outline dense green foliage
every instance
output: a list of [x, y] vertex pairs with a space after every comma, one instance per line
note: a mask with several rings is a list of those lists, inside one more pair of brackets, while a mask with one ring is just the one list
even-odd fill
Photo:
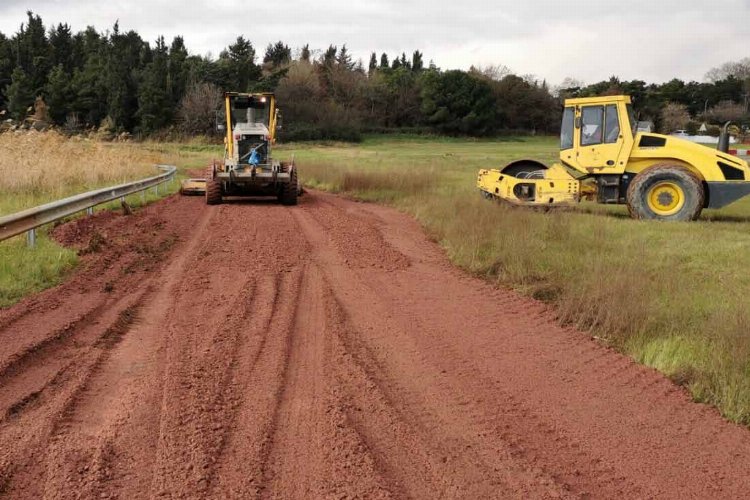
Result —
[[267, 45], [263, 54], [247, 39], [241, 35], [215, 58], [189, 54], [182, 37], [175, 37], [169, 45], [161, 36], [154, 42], [144, 41], [136, 31], [123, 32], [117, 23], [105, 33], [91, 27], [76, 33], [66, 23], [46, 28], [39, 16], [28, 11], [26, 21], [12, 37], [0, 33], [0, 113], [19, 121], [28, 117], [39, 95], [47, 105], [45, 118], [72, 131], [96, 127], [111, 133], [128, 132], [149, 135], [174, 128], [188, 134], [209, 134], [213, 128], [211, 109], [224, 91], [277, 91], [284, 117], [286, 139], [334, 139], [357, 140], [362, 132], [434, 132], [453, 135], [483, 136], [513, 133], [557, 133], [562, 98], [617, 93], [631, 94], [641, 118], [659, 123], [667, 104], [680, 105], [692, 116], [715, 124], [729, 117], [747, 119], [747, 103], [750, 92], [750, 65], [745, 61], [727, 64], [710, 72], [709, 83], [671, 81], [661, 85], [613, 79], [587, 86], [569, 79], [553, 90], [532, 76], [519, 77], [502, 66], [444, 71], [426, 60], [421, 51], [393, 56], [372, 52], [367, 65], [353, 59], [346, 46], [331, 46], [317, 53], [307, 45], [296, 51], [281, 41]]
[[497, 121], [497, 107], [490, 85], [486, 82], [461, 71], [455, 70], [443, 73], [431, 72], [424, 78], [422, 89], [422, 110], [427, 118], [428, 122], [432, 124], [441, 132], [449, 134], [466, 134], [473, 131], [482, 135], [488, 135], [495, 131]]
[[[91, 27], [75, 34], [67, 23], [46, 28], [38, 15], [28, 12], [26, 21], [11, 38], [0, 33], [0, 108], [17, 121], [27, 118], [37, 97], [43, 96], [51, 122], [68, 129], [103, 128], [112, 133], [127, 132], [147, 135], [175, 127], [187, 133], [207, 133], [213, 126], [199, 127], [222, 91], [277, 91], [284, 116], [286, 139], [336, 139], [357, 140], [362, 131], [387, 131], [402, 128], [465, 135], [486, 135], [512, 130], [554, 132], [560, 105], [544, 85], [517, 80], [512, 105], [501, 98], [503, 82], [477, 72], [442, 71], [431, 64], [426, 68], [423, 54], [416, 50], [410, 58], [404, 53], [393, 58], [373, 53], [367, 69], [360, 61], [354, 61], [346, 46], [338, 47], [332, 45], [315, 57], [308, 44], [295, 52], [282, 41], [268, 45], [260, 55], [251, 41], [241, 35], [215, 58], [190, 55], [181, 36], [168, 43], [161, 37], [151, 44], [134, 31], [123, 32], [117, 23], [104, 34]], [[530, 122], [523, 101], [543, 108], [534, 111], [552, 119]], [[455, 100], [444, 91], [455, 92]]]

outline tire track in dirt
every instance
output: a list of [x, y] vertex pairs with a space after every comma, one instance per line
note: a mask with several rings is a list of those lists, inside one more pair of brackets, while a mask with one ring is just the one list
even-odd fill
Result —
[[[298, 221], [309, 240], [313, 241], [314, 255], [324, 263], [327, 270], [336, 270], [331, 274], [337, 298], [335, 310], [345, 326], [338, 335], [357, 368], [348, 367], [350, 373], [360, 372], [361, 382], [348, 391], [355, 411], [349, 413], [349, 418], [370, 448], [377, 451], [377, 458], [386, 475], [398, 484], [397, 489], [409, 496], [435, 497], [465, 495], [472, 497], [492, 496], [499, 489], [519, 491], [523, 495], [565, 497], [566, 485], [556, 485], [553, 479], [532, 468], [506, 450], [504, 458], [495, 448], [487, 450], [483, 440], [466, 440], [466, 434], [487, 435], [488, 431], [459, 416], [465, 412], [466, 401], [452, 401], [442, 387], [431, 387], [418, 379], [441, 379], [437, 370], [429, 378], [431, 368], [413, 356], [404, 360], [403, 352], [414, 351], [401, 326], [391, 320], [393, 308], [384, 307], [378, 294], [357, 279], [355, 272], [347, 268], [348, 260], [326, 243], [315, 216], [297, 214]], [[370, 332], [387, 332], [389, 342], [397, 342], [400, 336], [406, 341], [387, 351], [388, 345], [368, 345], [367, 341], [374, 337]], [[395, 371], [397, 375], [390, 381], [384, 375]], [[394, 359], [403, 358], [402, 366], [394, 366]], [[369, 304], [366, 311], [357, 306], [362, 302]], [[347, 310], [353, 311], [357, 319], [348, 318]], [[410, 379], [418, 381], [413, 388], [408, 388]], [[390, 438], [380, 430], [390, 428]], [[404, 449], [411, 451], [404, 457]], [[488, 461], [479, 460], [483, 455]]]
[[207, 213], [195, 221], [197, 230], [185, 244], [184, 252], [169, 263], [160, 279], [155, 279], [149, 292], [142, 301], [141, 314], [115, 336], [104, 336], [102, 344], [114, 349], [95, 370], [90, 371], [89, 382], [80, 390], [76, 401], [64, 415], [60, 429], [52, 438], [54, 445], [48, 448], [44, 466], [45, 487], [51, 496], [60, 496], [60, 492], [67, 492], [68, 497], [106, 497], [126, 464], [137, 463], [140, 467], [150, 462], [148, 450], [139, 450], [138, 457], [128, 456], [127, 449], [118, 439], [120, 428], [126, 425], [127, 416], [144, 394], [138, 386], [139, 379], [152, 374], [158, 358], [160, 320], [169, 315], [170, 298], [178, 284], [186, 279], [186, 262], [199, 251], [201, 231], [211, 222]]
[[[281, 275], [265, 276], [253, 292], [251, 301], [253, 314], [247, 314], [247, 323], [240, 326], [241, 336], [236, 354], [233, 358], [230, 375], [224, 391], [227, 407], [226, 419], [228, 423], [222, 429], [221, 443], [217, 452], [218, 460], [209, 472], [208, 482], [214, 492], [221, 476], [233, 473], [228, 470], [235, 466], [237, 450], [234, 422], [238, 422], [240, 409], [247, 391], [252, 389], [249, 385], [249, 381], [261, 355], [265, 350], [269, 330], [278, 305], [282, 286]], [[241, 474], [241, 470], [234, 473]]]
[[322, 284], [318, 269], [306, 266], [303, 273], [286, 369], [286, 380], [275, 415], [270, 448], [262, 470], [263, 484], [268, 486], [267, 495], [278, 496], [283, 491], [286, 498], [299, 498], [317, 496], [322, 493], [322, 485], [316, 484], [323, 476], [321, 469], [325, 463], [320, 453], [323, 447], [319, 440], [324, 438], [320, 426], [324, 419], [325, 376], [324, 367], [326, 351], [324, 332], [326, 324]]
[[[358, 203], [358, 208], [381, 220], [386, 241], [410, 255], [419, 255], [408, 275], [365, 273], [368, 282], [395, 311], [410, 311], [403, 320], [414, 325], [411, 338], [417, 342], [416, 350], [436, 365], [444, 365], [451, 380], [464, 386], [461, 392], [481, 398], [480, 408], [499, 417], [516, 406], [522, 412], [508, 415], [507, 437], [520, 445], [531, 460], [582, 493], [597, 496], [645, 496], [668, 498], [701, 497], [742, 497], [745, 480], [735, 473], [747, 466], [736, 461], [748, 459], [748, 431], [721, 420], [713, 409], [691, 403], [687, 394], [660, 375], [588, 339], [572, 329], [560, 329], [542, 305], [489, 286], [448, 267], [445, 257], [420, 233], [414, 221], [381, 207]], [[535, 431], [534, 420], [555, 431], [549, 440]], [[329, 203], [349, 211], [350, 203], [322, 194]], [[437, 273], [447, 293], [435, 293], [433, 287]], [[709, 470], [724, 470], [721, 481]], [[513, 396], [514, 404], [505, 404], [504, 395]], [[734, 480], [727, 480], [727, 470], [735, 470]]]
[[330, 289], [317, 265], [309, 263], [305, 270], [296, 315], [286, 384], [278, 410], [270, 452], [264, 468], [264, 489], [262, 497], [279, 498], [387, 498], [391, 496], [369, 450], [346, 415], [346, 408], [349, 403], [342, 391], [338, 372], [351, 363], [334, 334], [335, 325], [331, 324], [330, 305], [333, 299]]
[[12, 324], [12, 328], [3, 329], [4, 336], [8, 339], [4, 344], [2, 350], [6, 353], [0, 362], [0, 377], [11, 376], [24, 368], [18, 365], [36, 363], [35, 357], [39, 355], [43, 357], [45, 352], [54, 351], [59, 345], [67, 341], [72, 334], [94, 322], [104, 312], [114, 304], [117, 300], [107, 300], [97, 303], [92, 303], [83, 311], [71, 318], [64, 309], [60, 311], [59, 324], [54, 326], [49, 334], [36, 339], [36, 322], [33, 318], [29, 317], [24, 321]]
[[[31, 301], [39, 311], [36, 316], [9, 314], [21, 320], [11, 322], [11, 328], [0, 331], [0, 336], [13, 338], [15, 330], [28, 319], [34, 320], [33, 334], [25, 337], [40, 339], [37, 344], [12, 355], [0, 380], [0, 402], [11, 405], [12, 416], [0, 425], [0, 489], [14, 498], [20, 494], [36, 497], [41, 496], [47, 471], [44, 458], [53, 453], [60, 433], [64, 431], [68, 419], [110, 355], [134, 321], [137, 313], [145, 302], [148, 283], [131, 274], [123, 274], [120, 269], [109, 269], [102, 274], [99, 259], [85, 257], [80, 275], [62, 286], [44, 293]], [[101, 288], [91, 284], [92, 274], [111, 282], [109, 277], [120, 276], [117, 288], [123, 292], [97, 294], [93, 301], [88, 290]], [[149, 212], [145, 211], [132, 219], [122, 220], [123, 224], [149, 224]], [[111, 253], [103, 257], [105, 267], [115, 261], [120, 252], [116, 244]], [[51, 306], [48, 310], [39, 305], [47, 295], [51, 295]], [[67, 316], [71, 318], [61, 331], [58, 324]], [[65, 307], [60, 306], [60, 297], [69, 299]], [[133, 246], [132, 240], [123, 239], [122, 245]], [[132, 260], [126, 257], [124, 266]], [[155, 262], [162, 256], [154, 255]]]
[[67, 371], [74, 367], [79, 358], [86, 358], [87, 351], [85, 346], [91, 346], [101, 342], [106, 332], [102, 334], [102, 325], [113, 325], [119, 320], [119, 316], [122, 312], [134, 307], [141, 301], [144, 291], [136, 292], [110, 304], [103, 304], [79, 320], [63, 329], [36, 346], [17, 355], [0, 370], [0, 379], [4, 380], [4, 384], [0, 387], [0, 423], [11, 417], [18, 417], [21, 411], [30, 407], [49, 387], [61, 385]]
[[217, 466], [215, 474], [215, 491], [217, 496], [226, 495], [233, 498], [247, 498], [258, 495], [265, 487], [264, 468], [270, 452], [287, 370], [294, 313], [299, 295], [301, 269], [282, 275], [276, 304], [266, 330], [262, 333], [265, 337], [259, 346], [258, 353], [239, 385], [242, 397], [236, 400], [236, 413], [224, 448], [223, 458]]
[[[174, 319], [177, 325], [165, 364], [170, 369], [165, 373], [156, 460], [151, 487], [152, 494], [210, 495], [218, 483], [225, 494], [244, 495], [255, 490], [262, 479], [261, 471], [277, 398], [274, 393], [264, 389], [283, 385], [286, 346], [299, 286], [300, 272], [297, 263], [301, 250], [294, 244], [292, 231], [278, 231], [289, 214], [282, 207], [238, 206], [218, 206], [220, 226], [212, 227], [209, 244], [201, 258], [207, 280], [189, 287], [184, 299], [175, 301], [174, 308], [183, 315]], [[227, 219], [225, 213], [244, 212], [247, 217]], [[235, 284], [243, 280], [252, 281], [253, 287], [238, 288]], [[249, 475], [245, 469], [254, 462], [256, 471]], [[257, 214], [266, 212], [267, 217], [258, 218]]]
[[35, 421], [38, 412], [30, 411], [28, 415], [11, 420], [7, 425], [23, 430], [25, 434], [11, 432], [2, 434], [11, 438], [2, 447], [11, 450], [18, 447], [22, 453], [16, 453], [12, 461], [3, 459], [0, 469], [0, 493], [10, 487], [36, 497], [41, 497], [45, 483], [38, 481], [48, 473], [44, 464], [47, 460], [47, 456], [54, 447], [48, 447], [48, 443], [55, 443], [57, 434], [64, 428], [75, 407], [104, 362], [129, 328], [143, 303], [142, 296], [134, 303], [120, 312], [114, 322], [97, 337], [93, 345], [81, 352], [71, 373], [66, 375], [66, 380], [61, 384], [57, 393], [51, 397], [47, 405], [39, 409], [54, 411], [54, 418], [47, 420]]

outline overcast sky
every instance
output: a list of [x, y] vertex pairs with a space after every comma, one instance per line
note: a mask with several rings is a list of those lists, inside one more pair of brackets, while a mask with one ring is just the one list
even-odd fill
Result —
[[372, 50], [388, 52], [389, 56], [418, 49], [444, 69], [503, 63], [519, 74], [533, 74], [555, 84], [570, 76], [590, 84], [616, 74], [624, 79], [640, 78], [653, 83], [675, 78], [702, 80], [707, 70], [722, 63], [750, 56], [750, 0], [510, 0], [268, 0], [0, 0], [0, 30], [7, 35], [16, 32], [28, 9], [42, 16], [46, 25], [66, 21], [76, 32], [91, 24], [102, 32], [119, 20], [121, 31], [134, 29], [151, 42], [161, 33], [169, 40], [176, 35], [183, 35], [190, 52], [216, 55], [239, 35], [244, 35], [261, 51], [267, 44], [280, 39], [295, 49], [309, 42], [311, 48], [325, 48], [329, 44], [346, 45], [356, 57], [361, 57], [366, 63]]

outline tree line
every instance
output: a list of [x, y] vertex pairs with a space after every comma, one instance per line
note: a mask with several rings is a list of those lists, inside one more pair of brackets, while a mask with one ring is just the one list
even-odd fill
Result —
[[625, 92], [633, 96], [641, 118], [663, 123], [662, 114], [669, 106], [683, 106], [691, 118], [704, 115], [715, 118], [730, 105], [743, 107], [746, 117], [749, 74], [739, 75], [745, 67], [716, 68], [711, 83], [683, 82], [676, 80], [660, 85], [614, 79], [587, 86], [569, 78], [555, 89], [531, 76], [519, 76], [502, 66], [445, 71], [428, 62], [421, 51], [394, 56], [373, 52], [367, 63], [355, 61], [346, 46], [315, 50], [306, 45], [294, 50], [281, 40], [258, 51], [251, 41], [240, 35], [216, 57], [191, 54], [179, 35], [169, 43], [162, 37], [150, 43], [133, 30], [122, 32], [118, 24], [103, 33], [91, 27], [75, 33], [67, 23], [46, 27], [39, 16], [28, 11], [26, 21], [12, 37], [0, 33], [0, 113], [22, 122], [33, 110], [35, 101], [42, 98], [49, 121], [68, 130], [102, 129], [146, 135], [175, 131], [190, 134], [212, 134], [223, 91], [276, 92], [284, 117], [283, 135], [288, 139], [334, 139], [357, 140], [362, 132], [410, 131], [473, 136], [490, 136], [505, 133], [557, 133], [563, 98]]
[[[106, 33], [90, 27], [75, 34], [67, 23], [46, 28], [40, 16], [28, 12], [26, 21], [12, 37], [0, 33], [0, 110], [19, 122], [28, 116], [37, 97], [42, 96], [51, 122], [71, 130], [102, 127], [146, 135], [172, 128], [189, 133], [210, 133], [223, 91], [275, 91], [284, 112], [284, 135], [297, 139], [357, 139], [362, 131], [409, 130], [479, 136], [514, 130], [553, 132], [558, 125], [559, 105], [544, 83], [531, 82], [514, 75], [504, 75], [500, 80], [483, 71], [444, 71], [425, 61], [421, 51], [395, 56], [373, 53], [366, 67], [362, 61], [354, 61], [346, 46], [316, 51], [307, 45], [294, 51], [281, 40], [259, 52], [252, 43], [241, 35], [215, 58], [190, 54], [182, 37], [175, 37], [169, 44], [162, 36], [151, 44], [133, 30], [123, 32], [117, 23]], [[519, 98], [534, 104], [522, 111], [518, 104]]]

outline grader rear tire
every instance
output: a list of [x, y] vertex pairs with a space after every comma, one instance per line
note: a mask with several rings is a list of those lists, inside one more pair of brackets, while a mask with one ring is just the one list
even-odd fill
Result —
[[222, 203], [222, 187], [220, 181], [214, 177], [214, 166], [212, 165], [207, 168], [205, 177], [206, 179], [206, 185], [205, 192], [207, 205], [217, 205]]
[[282, 186], [278, 196], [279, 202], [283, 205], [290, 206], [297, 205], [298, 193], [298, 180], [296, 168], [291, 167], [291, 176], [290, 181]]
[[667, 164], [659, 164], [648, 168], [637, 175], [631, 183], [627, 192], [627, 203], [630, 216], [636, 219], [674, 221], [688, 221], [695, 220], [699, 217], [704, 206], [705, 194], [703, 184], [696, 174], [683, 166]]

